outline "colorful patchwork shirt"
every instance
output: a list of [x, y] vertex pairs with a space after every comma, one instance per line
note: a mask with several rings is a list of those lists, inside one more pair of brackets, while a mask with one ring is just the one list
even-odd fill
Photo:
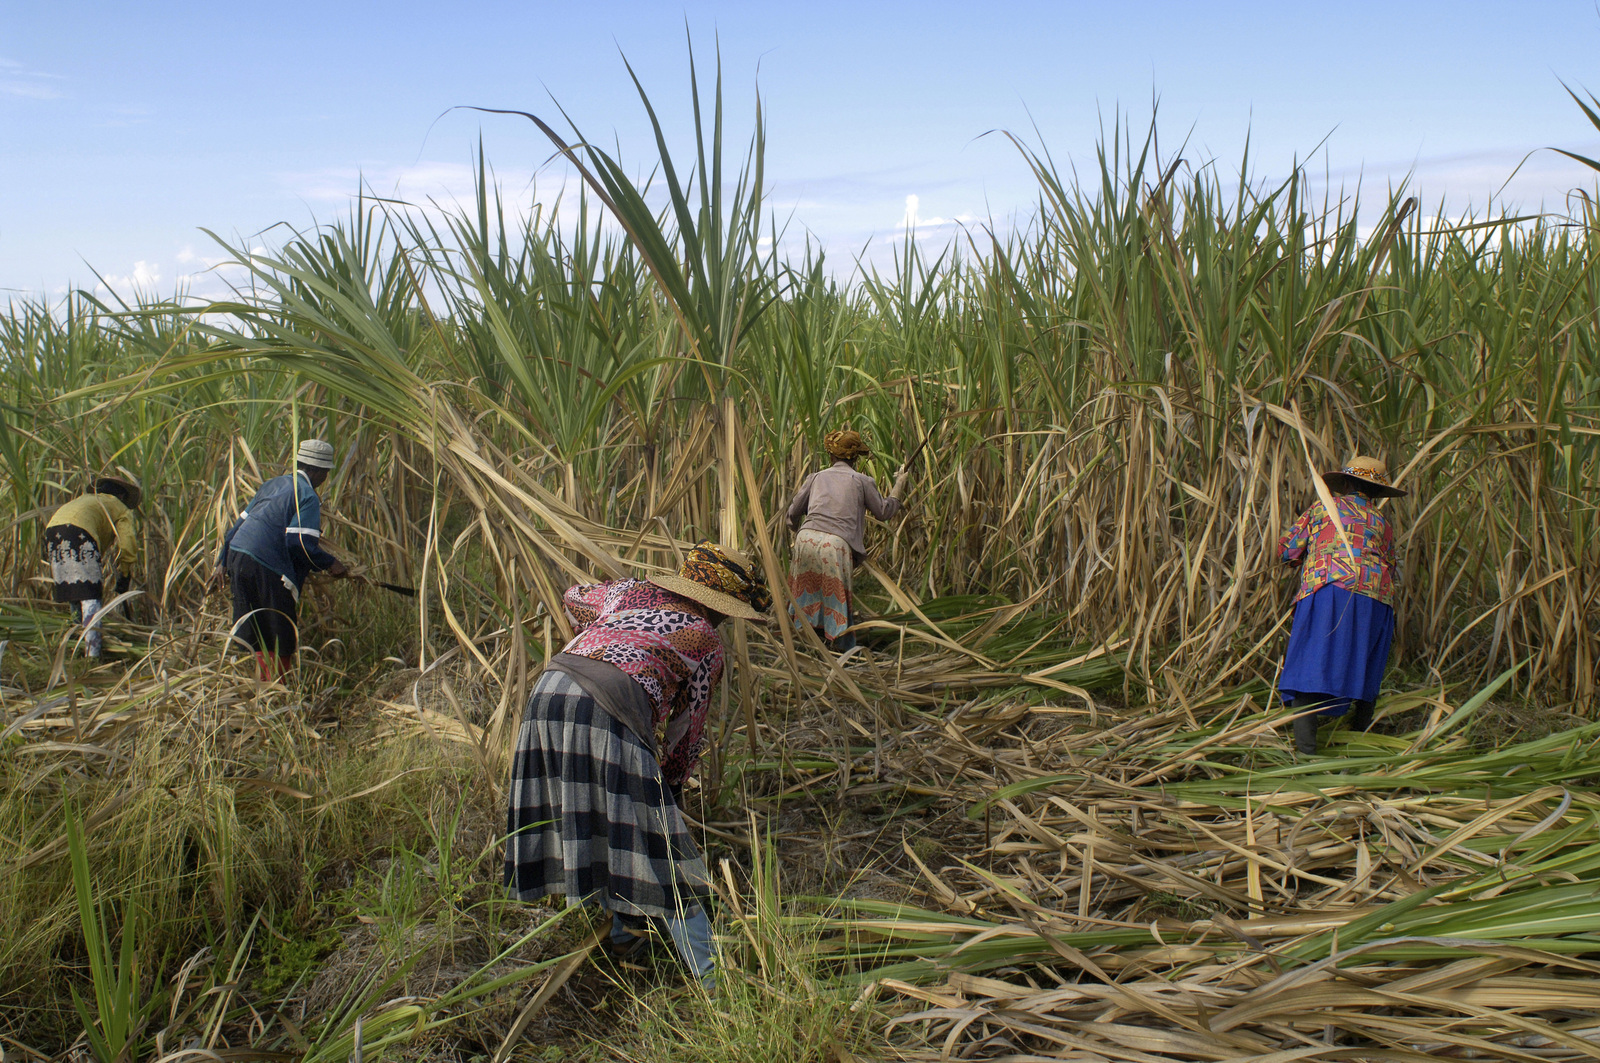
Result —
[[711, 695], [724, 669], [724, 654], [720, 636], [696, 603], [648, 582], [630, 579], [571, 587], [564, 595], [565, 610], [578, 633], [563, 652], [610, 663], [630, 676], [644, 689], [654, 708], [654, 724], [666, 732], [660, 759], [664, 781], [677, 786], [694, 770], [703, 749], [705, 718]]
[[1393, 605], [1393, 576], [1396, 565], [1392, 527], [1374, 505], [1362, 496], [1353, 494], [1336, 497], [1339, 516], [1349, 540], [1348, 548], [1320, 501], [1303, 513], [1279, 543], [1280, 559], [1286, 563], [1302, 563], [1301, 586], [1295, 598], [1297, 602], [1331, 583], [1386, 604]]

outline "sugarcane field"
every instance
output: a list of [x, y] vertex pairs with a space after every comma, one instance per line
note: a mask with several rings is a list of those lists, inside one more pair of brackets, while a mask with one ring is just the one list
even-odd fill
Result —
[[[1217, 156], [1159, 111], [1109, 110], [1093, 143], [1049, 143], [1024, 126], [987, 133], [1030, 185], [1025, 217], [824, 249], [770, 189], [769, 88], [680, 29], [670, 79], [643, 80], [614, 53], [600, 75], [644, 137], [569, 116], [566, 95], [433, 102], [473, 131], [470, 195], [421, 207], [351, 180], [341, 209], [253, 235], [202, 234], [228, 288], [204, 295], [92, 284], [6, 298], [0, 338], [0, 1063], [415, 1060], [744, 1061], [1576, 1061], [1600, 1058], [1600, 165], [1581, 153], [1600, 111], [1580, 81], [1543, 83], [1587, 182], [1558, 203], [1467, 210], [1382, 181], [1335, 188], [1303, 157]], [[525, 145], [572, 177], [563, 187], [501, 182], [478, 130]]]

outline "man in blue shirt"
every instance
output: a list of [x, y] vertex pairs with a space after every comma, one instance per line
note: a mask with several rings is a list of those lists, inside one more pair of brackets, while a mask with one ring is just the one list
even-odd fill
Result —
[[266, 681], [285, 677], [297, 647], [298, 599], [308, 573], [321, 570], [338, 579], [349, 575], [349, 568], [321, 546], [319, 487], [332, 469], [334, 451], [330, 442], [306, 439], [298, 447], [295, 472], [266, 481], [227, 531], [217, 562], [214, 583], [219, 586], [225, 577], [230, 582], [233, 611], [233, 634], [255, 650], [259, 678]]

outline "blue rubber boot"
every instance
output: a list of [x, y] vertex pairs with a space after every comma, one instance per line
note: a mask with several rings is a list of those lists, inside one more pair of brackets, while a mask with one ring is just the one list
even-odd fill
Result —
[[86, 627], [84, 639], [88, 656], [96, 660], [101, 658], [103, 650], [103, 635], [100, 624], [91, 628], [87, 626], [97, 613], [101, 612], [102, 602], [98, 599], [89, 599], [80, 602], [81, 621]]

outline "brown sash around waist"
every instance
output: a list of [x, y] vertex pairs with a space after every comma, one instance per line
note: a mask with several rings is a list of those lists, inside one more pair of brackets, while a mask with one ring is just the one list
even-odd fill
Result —
[[591, 658], [563, 652], [553, 655], [545, 669], [563, 672], [580, 685], [603, 711], [620, 722], [639, 739], [659, 762], [660, 757], [655, 734], [653, 709], [648, 695], [634, 679], [615, 665]]

